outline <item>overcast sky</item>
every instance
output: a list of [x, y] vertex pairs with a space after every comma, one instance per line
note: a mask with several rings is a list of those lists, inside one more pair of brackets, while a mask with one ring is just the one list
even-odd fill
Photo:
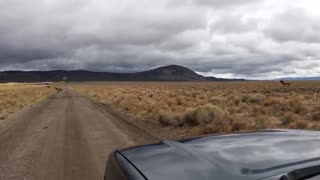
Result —
[[186, 66], [205, 75], [211, 75], [219, 77], [230, 77], [262, 79], [299, 76], [320, 76], [320, 0], [314, 0], [27, 0], [0, 0], [0, 70], [24, 70], [81, 69], [100, 71], [123, 72], [132, 72], [144, 70], [164, 65], [175, 64]]

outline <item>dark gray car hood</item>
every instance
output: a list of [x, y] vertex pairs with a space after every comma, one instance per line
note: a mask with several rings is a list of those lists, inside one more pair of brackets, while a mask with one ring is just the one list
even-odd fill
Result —
[[320, 132], [314, 131], [282, 130], [264, 132], [226, 135], [201, 137], [197, 138], [178, 141], [163, 141], [157, 144], [150, 145], [132, 148], [120, 151], [125, 156], [149, 179], [153, 180], [172, 179], [188, 180], [195, 179], [201, 180], [224, 179], [243, 179], [247, 180], [254, 179], [262, 179], [285, 173], [295, 169], [320, 164]]

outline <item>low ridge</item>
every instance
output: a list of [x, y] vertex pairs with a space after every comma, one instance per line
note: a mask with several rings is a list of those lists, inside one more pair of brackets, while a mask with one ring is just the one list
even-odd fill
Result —
[[0, 72], [0, 82], [57, 82], [65, 80], [78, 82], [85, 81], [239, 81], [244, 79], [221, 79], [213, 77], [207, 77], [200, 75], [188, 68], [182, 66], [174, 65], [167, 66], [161, 67], [147, 71], [132, 73], [122, 73], [100, 72], [96, 72], [81, 70], [63, 71], [65, 70], [45, 71], [6, 71]]

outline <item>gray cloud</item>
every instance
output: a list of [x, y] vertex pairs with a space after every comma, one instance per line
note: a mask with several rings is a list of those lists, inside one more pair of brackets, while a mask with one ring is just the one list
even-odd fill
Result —
[[251, 20], [245, 20], [241, 19], [241, 16], [225, 14], [221, 14], [216, 21], [212, 22], [210, 27], [212, 32], [219, 33], [239, 33], [253, 31], [257, 29], [257, 23]]
[[254, 0], [193, 0], [194, 3], [199, 4], [205, 6], [221, 7], [232, 6], [237, 6], [249, 3], [253, 3], [257, 1]]
[[285, 42], [288, 41], [295, 41], [311, 43], [320, 43], [320, 26], [318, 22], [320, 21], [320, 17], [313, 17], [308, 14], [304, 9], [288, 9], [288, 10], [280, 14], [275, 15], [273, 19], [265, 30], [265, 34], [277, 41]]
[[[64, 0], [29, 0], [27, 4], [17, 0], [5, 0], [0, 2], [0, 70], [16, 69], [29, 70], [74, 69], [85, 69], [98, 71], [131, 72], [150, 69], [161, 65], [174, 64], [184, 65], [204, 74], [220, 76], [220, 77], [269, 78], [296, 74], [298, 76], [307, 73], [314, 76], [319, 73], [318, 64], [320, 56], [319, 14], [309, 14], [308, 8], [289, 0], [274, 1], [252, 0], [195, 0], [183, 1], [161, 0], [157, 1], [141, 0], [110, 0], [106, 1]], [[289, 3], [300, 8], [287, 7]]]

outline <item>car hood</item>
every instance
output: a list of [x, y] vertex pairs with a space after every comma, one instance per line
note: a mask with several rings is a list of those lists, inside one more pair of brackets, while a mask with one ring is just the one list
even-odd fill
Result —
[[295, 169], [320, 164], [320, 132], [314, 131], [282, 130], [275, 130], [263, 132], [202, 137], [177, 141], [161, 141], [160, 143], [127, 149], [119, 151], [130, 161], [144, 174], [146, 178], [154, 180], [163, 179], [182, 179], [186, 180], [197, 179], [201, 180], [224, 179], [244, 179], [248, 180], [253, 179], [262, 179], [285, 173]]

